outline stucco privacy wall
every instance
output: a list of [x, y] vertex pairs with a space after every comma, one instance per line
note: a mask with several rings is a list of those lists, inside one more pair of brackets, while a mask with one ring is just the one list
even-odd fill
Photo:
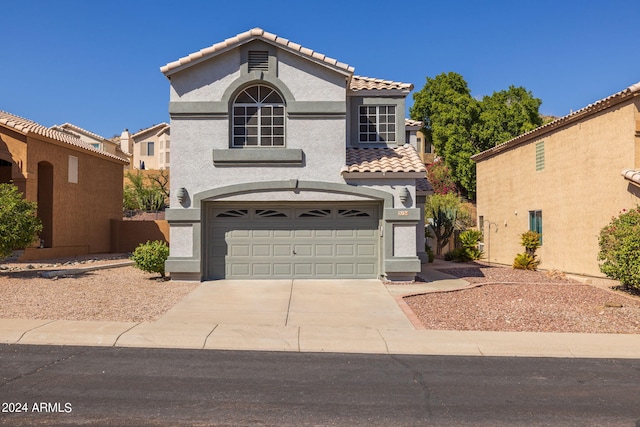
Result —
[[[640, 144], [637, 127], [640, 101], [637, 96], [628, 101], [541, 135], [513, 148], [477, 162], [477, 195], [478, 215], [485, 219], [485, 254], [490, 250], [492, 262], [511, 264], [516, 254], [522, 252], [519, 235], [529, 229], [529, 211], [541, 209], [543, 221], [543, 244], [538, 253], [542, 261], [541, 268], [591, 275], [601, 276], [597, 259], [599, 230], [623, 209], [631, 209], [639, 203], [640, 189], [621, 177], [621, 170], [640, 167], [637, 161]], [[544, 141], [544, 169], [536, 172], [536, 145]], [[489, 236], [489, 220], [492, 224]]]

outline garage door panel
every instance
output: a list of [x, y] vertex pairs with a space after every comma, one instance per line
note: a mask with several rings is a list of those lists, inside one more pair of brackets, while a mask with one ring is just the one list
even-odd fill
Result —
[[318, 257], [333, 257], [334, 255], [334, 245], [330, 244], [316, 244], [315, 247], [315, 255]]
[[264, 263], [258, 264], [254, 263], [253, 265], [252, 263], [252, 275], [255, 277], [271, 277], [272, 275], [272, 265], [269, 263]]
[[[206, 269], [208, 278], [312, 278], [316, 277], [337, 278], [377, 278], [380, 240], [378, 225], [377, 208], [341, 209], [350, 215], [340, 214], [338, 208], [271, 208], [267, 207], [208, 209], [208, 213], [221, 212], [225, 215], [240, 212], [243, 216], [209, 216], [206, 229], [208, 258]], [[295, 212], [301, 216], [289, 216], [285, 217], [264, 214], [272, 211]]]
[[229, 254], [233, 257], [246, 257], [250, 256], [251, 247], [247, 244], [233, 244], [229, 249]]
[[273, 255], [276, 257], [290, 257], [292, 254], [292, 245], [286, 244], [274, 244], [273, 247]]
[[336, 247], [336, 251], [338, 256], [346, 257], [354, 256], [355, 252], [355, 249], [353, 244], [337, 244]]
[[271, 255], [271, 245], [267, 244], [253, 244], [252, 246], [251, 244], [252, 252], [252, 256], [257, 257], [270, 257]]
[[334, 276], [334, 265], [330, 263], [316, 263], [315, 266], [315, 275], [319, 277], [325, 276], [326, 277], [330, 277]]

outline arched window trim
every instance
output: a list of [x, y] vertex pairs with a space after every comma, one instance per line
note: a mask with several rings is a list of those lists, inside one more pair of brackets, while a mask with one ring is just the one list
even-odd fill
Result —
[[263, 147], [285, 147], [285, 136], [286, 106], [283, 96], [273, 87], [260, 83], [246, 86], [236, 94], [231, 109], [231, 147], [235, 148], [252, 147], [258, 148]]

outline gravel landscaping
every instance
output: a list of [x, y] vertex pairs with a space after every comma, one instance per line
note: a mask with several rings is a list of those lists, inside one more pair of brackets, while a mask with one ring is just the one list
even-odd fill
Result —
[[514, 270], [509, 267], [493, 266], [477, 263], [455, 268], [443, 268], [438, 270], [470, 282], [474, 287], [458, 291], [434, 293], [404, 298], [406, 302], [427, 329], [448, 330], [559, 332], [606, 333], [618, 333], [635, 334], [640, 333], [640, 298], [610, 289], [605, 285], [585, 284], [568, 278], [558, 272], [549, 272]]
[[[432, 293], [404, 298], [407, 303], [427, 329], [456, 330], [615, 333], [640, 334], [640, 298], [611, 290], [605, 285], [596, 286], [569, 279], [559, 272], [533, 272], [475, 263], [461, 265], [442, 263], [437, 267], [430, 267], [470, 282], [474, 287], [458, 291]], [[71, 275], [50, 275], [51, 271], [126, 262], [126, 255], [108, 255], [44, 262], [0, 264], [0, 318], [17, 318], [63, 320], [144, 321], [154, 321], [199, 285], [199, 283], [162, 281], [157, 274], [148, 274], [129, 266], [90, 271]]]
[[80, 258], [72, 260], [59, 260], [55, 262], [40, 262], [1, 264], [0, 269], [0, 318], [12, 318], [66, 320], [138, 321], [152, 321], [157, 319], [199, 285], [197, 283], [161, 281], [158, 274], [149, 274], [130, 266], [90, 271], [80, 274], [53, 276], [49, 278], [43, 278], [41, 274], [59, 270], [118, 263], [128, 260], [123, 256], [96, 258]]

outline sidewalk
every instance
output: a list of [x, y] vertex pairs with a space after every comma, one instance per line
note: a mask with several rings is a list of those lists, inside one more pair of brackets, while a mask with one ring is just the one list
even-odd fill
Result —
[[376, 280], [343, 281], [329, 280], [220, 281], [203, 283], [184, 299], [155, 322], [125, 322], [0, 319], [0, 343], [18, 344], [102, 346], [237, 350], [401, 354], [487, 356], [610, 358], [640, 358], [640, 335], [497, 332], [425, 330], [402, 301], [402, 296], [427, 292], [458, 289], [468, 286], [467, 282], [428, 268], [423, 275], [427, 283], [404, 285], [385, 285]]

